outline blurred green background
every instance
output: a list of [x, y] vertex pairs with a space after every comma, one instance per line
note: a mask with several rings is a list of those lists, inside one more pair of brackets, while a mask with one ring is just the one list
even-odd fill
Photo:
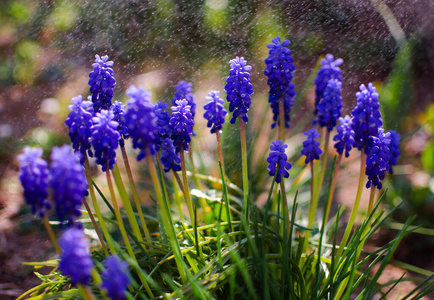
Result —
[[[143, 85], [153, 93], [153, 101], [162, 100], [169, 101], [179, 80], [192, 82], [198, 107], [202, 107], [207, 93], [213, 89], [223, 90], [228, 69], [228, 61], [236, 56], [244, 56], [252, 67], [252, 81], [255, 93], [252, 102], [251, 127], [259, 130], [268, 126], [267, 118], [272, 119], [267, 104], [268, 91], [263, 70], [268, 50], [265, 46], [277, 35], [290, 40], [296, 70], [295, 77], [298, 106], [291, 113], [292, 136], [299, 134], [309, 123], [313, 106], [314, 87], [306, 82], [321, 56], [328, 53], [343, 59], [343, 84], [344, 114], [349, 114], [356, 100], [354, 95], [361, 83], [374, 82], [378, 89], [386, 128], [397, 130], [402, 136], [401, 158], [392, 178], [393, 184], [388, 194], [388, 204], [393, 205], [402, 200], [406, 202], [395, 216], [395, 228], [410, 215], [418, 214], [417, 224], [425, 228], [422, 241], [417, 235], [413, 246], [432, 253], [434, 222], [434, 87], [434, 4], [433, 0], [373, 1], [317, 1], [311, 0], [289, 1], [244, 1], [222, 0], [191, 1], [165, 0], [158, 1], [120, 0], [96, 1], [36, 0], [3, 0], [0, 4], [0, 184], [0, 217], [0, 231], [11, 226], [6, 220], [14, 217], [18, 211], [9, 209], [12, 203], [21, 203], [19, 187], [13, 179], [17, 174], [16, 154], [27, 144], [37, 145], [49, 150], [54, 145], [68, 142], [66, 129], [63, 124], [71, 97], [81, 94], [85, 96], [89, 95], [87, 80], [95, 54], [107, 55], [116, 63], [113, 67], [117, 81], [114, 100], [122, 100], [126, 89], [130, 84]], [[199, 147], [203, 153], [216, 151], [207, 147], [207, 137], [201, 137]], [[205, 122], [197, 119], [196, 131], [205, 130]], [[229, 168], [237, 168], [236, 160], [228, 156]], [[201, 160], [213, 158], [204, 154]]]

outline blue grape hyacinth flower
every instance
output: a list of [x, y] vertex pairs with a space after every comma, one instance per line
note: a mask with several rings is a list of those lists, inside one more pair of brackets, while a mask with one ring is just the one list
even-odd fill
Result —
[[155, 140], [158, 129], [156, 117], [153, 106], [150, 100], [150, 93], [143, 87], [138, 87], [132, 86], [127, 90], [127, 94], [130, 98], [127, 104], [127, 111], [124, 117], [125, 125], [128, 129], [130, 136], [132, 140], [133, 148], [141, 150], [140, 151], [136, 159], [140, 160], [144, 158], [148, 152], [151, 156], [156, 153], [154, 145]]
[[219, 97], [221, 91], [210, 91], [205, 99], [208, 102], [204, 106], [205, 113], [204, 114], [204, 119], [208, 120], [207, 125], [208, 128], [211, 128], [211, 135], [217, 131], [222, 130], [225, 121], [225, 117], [227, 114], [227, 112], [223, 105], [224, 101], [223, 99]]
[[51, 178], [50, 185], [53, 191], [53, 197], [55, 204], [56, 212], [61, 223], [67, 221], [68, 225], [72, 225], [76, 219], [81, 215], [80, 209], [83, 203], [83, 199], [87, 194], [87, 190], [88, 186], [82, 165], [79, 162], [79, 154], [73, 153], [71, 148], [68, 144], [61, 147], [54, 147], [51, 154], [51, 165], [50, 163]]
[[41, 218], [45, 216], [45, 210], [51, 209], [51, 205], [47, 198], [48, 198], [49, 174], [47, 162], [43, 159], [41, 157], [43, 153], [43, 149], [39, 148], [31, 148], [26, 146], [23, 151], [23, 153], [17, 156], [20, 166], [20, 171], [19, 178], [23, 188], [23, 195], [27, 205], [31, 207], [32, 214], [38, 213]]
[[189, 145], [191, 141], [191, 136], [193, 132], [194, 121], [187, 100], [183, 99], [176, 101], [176, 105], [171, 107], [172, 113], [171, 118], [169, 121], [169, 126], [172, 132], [171, 138], [176, 148], [176, 152], [179, 153], [182, 147], [185, 151], [189, 151]]
[[108, 297], [112, 300], [122, 300], [126, 299], [126, 291], [131, 282], [128, 273], [128, 263], [119, 259], [116, 255], [107, 257], [104, 261], [104, 265], [106, 269], [102, 274], [102, 288], [106, 290]]
[[181, 167], [180, 165], [181, 161], [179, 156], [176, 152], [175, 146], [173, 145], [173, 141], [169, 138], [167, 138], [162, 142], [161, 147], [162, 148], [161, 163], [163, 164], [165, 173], [171, 171], [169, 170], [177, 171], [181, 171]]
[[116, 161], [116, 150], [119, 145], [119, 140], [121, 136], [118, 130], [119, 123], [113, 120], [114, 116], [113, 112], [109, 110], [101, 110], [96, 116], [92, 119], [94, 123], [92, 134], [92, 142], [95, 152], [96, 163], [101, 165], [103, 173], [107, 170], [107, 167], [112, 170]]
[[307, 138], [303, 143], [303, 149], [301, 150], [301, 154], [306, 156], [305, 163], [313, 162], [315, 160], [319, 160], [321, 153], [322, 155], [322, 151], [319, 147], [320, 143], [314, 139], [319, 139], [320, 135], [315, 128], [314, 128], [310, 130], [303, 133], [307, 136]]
[[333, 140], [338, 142], [334, 145], [334, 146], [339, 154], [343, 154], [344, 150], [345, 152], [345, 157], [349, 157], [349, 153], [352, 149], [354, 145], [355, 141], [354, 138], [355, 134], [353, 130], [352, 129], [352, 118], [347, 115], [343, 118], [339, 118], [339, 122], [340, 124], [337, 128], [337, 134], [334, 136]]
[[125, 125], [125, 123], [124, 118], [126, 105], [125, 105], [121, 102], [117, 101], [116, 100], [112, 106], [111, 106], [110, 110], [113, 114], [114, 115], [113, 120], [117, 122], [118, 123], [118, 127], [117, 129], [121, 136], [119, 140], [119, 144], [122, 148], [125, 144], [124, 140], [129, 138], [129, 134], [128, 129]]
[[342, 82], [341, 69], [338, 67], [343, 63], [343, 59], [338, 59], [334, 60], [334, 56], [331, 54], [327, 54], [321, 61], [321, 66], [318, 72], [317, 76], [314, 81], [316, 87], [315, 92], [315, 106], [314, 115], [316, 115], [318, 111], [318, 104], [323, 97], [329, 80], [332, 79], [336, 79]]
[[159, 152], [161, 145], [165, 139], [170, 137], [171, 133], [170, 127], [169, 126], [170, 114], [166, 110], [168, 106], [168, 104], [164, 102], [160, 101], [153, 106], [153, 110], [156, 116], [157, 129], [154, 142], [155, 146], [155, 150]]
[[230, 122], [233, 124], [235, 123], [237, 118], [240, 117], [246, 124], [248, 121], [248, 116], [247, 114], [251, 104], [251, 96], [253, 93], [253, 88], [250, 82], [250, 74], [247, 72], [251, 70], [251, 66], [247, 65], [247, 61], [242, 57], [237, 57], [234, 59], [230, 60], [230, 67], [229, 76], [226, 81], [225, 90], [227, 94], [227, 99], [230, 104], [229, 107], [229, 111], [234, 113]]
[[286, 47], [290, 45], [290, 40], [285, 40], [282, 44], [279, 36], [272, 39], [272, 43], [267, 45], [269, 49], [269, 55], [265, 60], [266, 68], [264, 73], [268, 78], [267, 82], [270, 87], [269, 94], [269, 101], [273, 114], [273, 123], [270, 127], [274, 128], [277, 123], [280, 127], [280, 119], [279, 100], [283, 99], [284, 109], [285, 127], [289, 128], [290, 116], [290, 111], [294, 103], [293, 99], [295, 95], [294, 86], [292, 82], [293, 77], [293, 73], [295, 69], [291, 55], [291, 50]]
[[367, 88], [363, 83], [360, 87], [360, 91], [356, 93], [357, 103], [352, 112], [353, 117], [352, 122], [352, 127], [355, 133], [355, 146], [360, 150], [364, 149], [365, 153], [368, 154], [367, 144], [370, 136], [378, 136], [378, 129], [383, 125], [379, 108], [380, 106], [378, 99], [379, 95], [376, 91], [376, 89], [372, 83], [369, 83]]
[[323, 94], [323, 98], [319, 102], [317, 106], [317, 117], [314, 121], [314, 124], [318, 123], [322, 127], [326, 127], [329, 132], [333, 130], [336, 125], [337, 121], [341, 116], [342, 102], [341, 92], [342, 84], [339, 80], [335, 79], [330, 79], [328, 82]]
[[390, 133], [390, 143], [389, 147], [390, 153], [389, 166], [390, 168], [388, 173], [393, 174], [393, 166], [395, 166], [399, 157], [402, 153], [399, 151], [400, 141], [400, 134], [393, 130], [389, 130], [388, 133]]
[[277, 184], [281, 182], [281, 177], [288, 178], [289, 174], [288, 171], [292, 168], [291, 164], [287, 160], [287, 156], [285, 153], [285, 149], [288, 147], [285, 143], [284, 145], [282, 140], [278, 140], [276, 141], [272, 141], [270, 148], [271, 152], [269, 154], [267, 161], [269, 163], [268, 167], [269, 175], [274, 177], [277, 170], [276, 180]]
[[176, 92], [175, 92], [171, 102], [172, 106], [176, 106], [176, 101], [184, 99], [187, 100], [192, 116], [193, 120], [194, 119], [196, 112], [196, 103], [194, 99], [192, 87], [192, 83], [191, 83], [184, 81], [180, 81], [175, 87]]
[[71, 227], [63, 232], [59, 240], [59, 245], [61, 249], [59, 268], [62, 274], [70, 277], [73, 285], [81, 284], [82, 285], [87, 285], [90, 281], [93, 264], [90, 254], [90, 244], [88, 239], [82, 230], [75, 227]]
[[[68, 106], [70, 113], [65, 121], [65, 125], [69, 128], [69, 136], [71, 140], [73, 149], [77, 152], [79, 152], [84, 155], [87, 150], [89, 156], [93, 156], [91, 149], [91, 135], [93, 123], [92, 122], [93, 110], [92, 101], [83, 101], [82, 95], [80, 95], [71, 99], [72, 104]], [[83, 163], [84, 158], [82, 155], [82, 159], [81, 163]]]
[[108, 110], [112, 106], [113, 91], [116, 84], [116, 80], [115, 80], [112, 67], [114, 63], [112, 61], [108, 61], [109, 57], [107, 55], [100, 57], [99, 55], [95, 55], [95, 62], [96, 63], [92, 64], [93, 70], [89, 75], [89, 79], [88, 84], [90, 87], [90, 91], [92, 94], [92, 100], [95, 113], [103, 109]]
[[366, 169], [365, 173], [368, 177], [368, 181], [365, 187], [370, 188], [372, 184], [377, 187], [380, 191], [382, 187], [381, 181], [385, 178], [385, 175], [389, 170], [390, 151], [389, 146], [391, 141], [390, 139], [391, 133], [384, 133], [384, 128], [379, 128], [377, 136], [370, 136], [369, 142], [367, 147], [368, 151], [366, 165]]

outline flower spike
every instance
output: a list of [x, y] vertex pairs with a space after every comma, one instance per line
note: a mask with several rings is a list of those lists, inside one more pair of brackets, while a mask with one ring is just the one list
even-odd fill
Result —
[[221, 130], [225, 121], [225, 117], [227, 114], [227, 112], [223, 105], [224, 100], [219, 97], [220, 91], [211, 91], [205, 99], [208, 102], [204, 106], [205, 113], [204, 114], [204, 119], [208, 120], [207, 127], [211, 128], [211, 134], [216, 132], [216, 130]]
[[352, 118], [347, 115], [343, 118], [339, 118], [339, 120], [340, 126], [337, 126], [337, 134], [334, 136], [333, 140], [338, 142], [334, 145], [334, 146], [339, 154], [341, 154], [345, 151], [345, 157], [348, 157], [350, 152], [353, 147], [355, 142], [354, 138], [355, 134], [351, 126], [352, 122]]
[[171, 106], [172, 113], [171, 118], [169, 121], [169, 126], [172, 132], [171, 138], [176, 148], [176, 152], [179, 153], [182, 146], [185, 151], [189, 151], [189, 145], [191, 141], [191, 136], [193, 132], [194, 121], [190, 109], [190, 105], [188, 105], [188, 101], [184, 99], [176, 101], [176, 106]]
[[88, 83], [90, 86], [90, 91], [92, 94], [92, 100], [95, 113], [100, 111], [102, 109], [110, 109], [112, 102], [113, 94], [113, 90], [116, 84], [112, 68], [113, 64], [113, 61], [108, 61], [109, 57], [107, 55], [100, 57], [99, 55], [95, 55], [95, 62], [92, 66], [94, 70], [89, 74], [89, 79]]
[[285, 150], [288, 146], [280, 140], [276, 141], [272, 141], [270, 148], [271, 151], [268, 156], [267, 161], [269, 163], [268, 167], [269, 175], [274, 177], [277, 170], [276, 180], [277, 184], [281, 182], [281, 177], [288, 178], [289, 176], [288, 171], [292, 168], [291, 164], [287, 160], [287, 155], [285, 154]]
[[316, 129], [314, 128], [310, 130], [303, 133], [307, 136], [307, 141], [306, 139], [303, 143], [303, 150], [302, 148], [301, 154], [306, 156], [305, 163], [313, 162], [315, 160], [319, 160], [321, 153], [322, 155], [322, 151], [319, 147], [320, 143], [314, 139], [316, 139], [320, 137], [320, 136]]
[[389, 171], [390, 167], [389, 168], [390, 153], [389, 146], [391, 141], [390, 138], [391, 134], [389, 132], [385, 133], [383, 128], [380, 128], [378, 132], [378, 136], [371, 136], [367, 147], [368, 151], [366, 166], [366, 172], [365, 172], [368, 177], [368, 181], [365, 187], [369, 188], [373, 185], [377, 187], [380, 191], [382, 187], [381, 181], [385, 178], [385, 173]]

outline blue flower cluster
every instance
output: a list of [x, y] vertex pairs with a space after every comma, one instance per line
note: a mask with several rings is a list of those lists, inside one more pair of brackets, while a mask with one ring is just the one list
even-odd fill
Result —
[[94, 123], [92, 130], [92, 144], [95, 151], [96, 163], [101, 165], [103, 173], [107, 170], [107, 167], [112, 170], [116, 161], [116, 149], [118, 148], [119, 142], [118, 142], [121, 137], [118, 130], [119, 123], [113, 120], [114, 116], [113, 112], [109, 110], [101, 110], [96, 116], [92, 119]]
[[113, 71], [110, 67], [114, 65], [113, 61], [108, 61], [108, 55], [101, 57], [99, 55], [95, 55], [95, 62], [96, 63], [92, 64], [93, 70], [89, 75], [89, 79], [88, 83], [90, 87], [90, 91], [92, 94], [92, 100], [95, 113], [103, 109], [109, 110], [112, 104], [113, 92], [116, 82], [114, 76]]
[[51, 204], [48, 200], [49, 173], [48, 169], [47, 162], [41, 158], [43, 151], [41, 148], [35, 148], [25, 147], [22, 154], [18, 155], [18, 160], [20, 164], [20, 173], [19, 178], [23, 188], [23, 195], [27, 205], [31, 206], [32, 215], [38, 212], [41, 219], [44, 215], [46, 210], [51, 208]]
[[357, 103], [352, 112], [353, 117], [352, 122], [352, 127], [355, 133], [355, 146], [360, 150], [364, 149], [365, 153], [368, 154], [367, 144], [370, 136], [377, 136], [378, 129], [383, 125], [379, 108], [380, 106], [378, 100], [379, 95], [372, 83], [369, 83], [367, 88], [363, 83], [360, 87], [360, 91], [356, 93]]
[[156, 151], [159, 151], [161, 145], [166, 138], [170, 137], [171, 133], [171, 131], [169, 125], [170, 116], [166, 109], [168, 106], [168, 104], [161, 101], [159, 101], [153, 106], [153, 110], [156, 116], [157, 120], [157, 131], [155, 136], [155, 140], [154, 142]]
[[179, 155], [176, 152], [175, 145], [174, 147], [173, 142], [170, 138], [166, 138], [163, 142], [161, 146], [162, 149], [161, 162], [163, 164], [165, 173], [171, 171], [169, 170], [177, 171], [181, 171], [181, 166], [179, 165], [181, 162]]
[[205, 99], [208, 102], [204, 106], [205, 112], [203, 116], [207, 121], [208, 119], [207, 126], [209, 128], [211, 128], [211, 134], [216, 132], [216, 130], [222, 130], [225, 119], [227, 112], [223, 105], [224, 100], [219, 97], [220, 91], [211, 91]]
[[90, 281], [93, 264], [90, 254], [90, 244], [83, 231], [75, 227], [71, 227], [63, 232], [61, 237], [59, 240], [59, 245], [61, 249], [59, 268], [63, 275], [70, 276], [72, 285], [82, 284], [80, 285], [87, 285]]
[[267, 82], [270, 87], [269, 96], [269, 101], [273, 114], [273, 120], [272, 129], [278, 124], [280, 127], [280, 121], [279, 117], [280, 113], [279, 108], [279, 100], [282, 99], [284, 106], [285, 127], [289, 128], [290, 115], [290, 110], [294, 103], [293, 99], [295, 95], [294, 84], [291, 82], [293, 78], [293, 73], [295, 69], [291, 55], [291, 51], [288, 47], [291, 41], [285, 40], [282, 44], [279, 36], [272, 39], [272, 44], [268, 44], [269, 51], [269, 55], [265, 61], [266, 67], [264, 73], [268, 78]]
[[72, 104], [68, 106], [70, 112], [64, 124], [68, 127], [69, 131], [69, 136], [71, 140], [73, 149], [80, 152], [81, 154], [85, 154], [85, 151], [88, 151], [89, 156], [93, 156], [91, 149], [91, 130], [93, 123], [92, 124], [93, 109], [91, 101], [83, 101], [82, 95], [80, 95], [71, 99]]
[[179, 153], [182, 146], [185, 151], [189, 151], [189, 145], [191, 141], [191, 136], [193, 132], [194, 121], [190, 109], [190, 105], [188, 105], [188, 101], [184, 99], [176, 101], [176, 105], [171, 107], [172, 113], [171, 117], [169, 121], [169, 126], [172, 132], [171, 138], [176, 148], [176, 152]]
[[377, 136], [370, 136], [367, 149], [368, 149], [367, 159], [366, 164], [366, 172], [365, 172], [368, 177], [368, 181], [365, 187], [370, 188], [372, 184], [377, 187], [379, 190], [383, 187], [381, 181], [385, 178], [385, 174], [389, 171], [390, 149], [389, 151], [390, 139], [390, 133], [384, 133], [384, 129], [380, 128], [378, 132]]
[[353, 130], [351, 125], [352, 123], [352, 118], [347, 115], [343, 118], [339, 118], [339, 120], [340, 126], [337, 126], [337, 133], [334, 137], [333, 140], [338, 142], [334, 145], [334, 146], [339, 154], [343, 154], [343, 153], [345, 149], [345, 157], [349, 157], [349, 153], [353, 147], [355, 142], [354, 138], [355, 134]]
[[127, 94], [130, 98], [127, 104], [128, 109], [124, 117], [125, 125], [128, 129], [130, 136], [132, 139], [133, 148], [141, 149], [136, 159], [140, 160], [144, 158], [147, 153], [154, 156], [155, 152], [154, 143], [157, 130], [157, 122], [153, 107], [150, 101], [150, 93], [143, 87], [138, 88], [132, 85], [127, 91]]
[[323, 98], [319, 102], [317, 106], [317, 117], [314, 122], [314, 124], [318, 123], [322, 127], [327, 127], [328, 132], [332, 131], [335, 126], [338, 119], [341, 116], [342, 102], [341, 92], [342, 84], [338, 79], [330, 79], [323, 93]]
[[119, 259], [116, 255], [105, 258], [104, 265], [106, 269], [102, 274], [102, 288], [106, 290], [108, 295], [110, 299], [115, 300], [122, 300], [126, 299], [126, 292], [127, 288], [130, 284], [130, 279], [128, 273], [128, 263]]
[[390, 133], [390, 143], [389, 148], [390, 152], [389, 167], [390, 167], [389, 171], [392, 175], [393, 173], [393, 169], [392, 167], [396, 165], [398, 159], [401, 154], [399, 150], [400, 140], [400, 134], [395, 131], [389, 129], [388, 133]]
[[268, 167], [269, 175], [274, 177], [277, 169], [276, 182], [281, 183], [281, 177], [288, 178], [289, 174], [288, 171], [292, 168], [291, 164], [287, 160], [287, 156], [285, 153], [285, 149], [288, 147], [285, 143], [284, 145], [282, 140], [276, 140], [278, 141], [273, 141], [270, 147], [271, 152], [269, 154], [267, 161], [269, 163]]
[[307, 141], [306, 139], [303, 143], [303, 149], [301, 150], [301, 154], [306, 156], [305, 162], [306, 164], [315, 160], [319, 160], [321, 153], [322, 155], [322, 151], [319, 146], [320, 144], [319, 142], [314, 139], [316, 139], [320, 137], [320, 136], [316, 129], [314, 128], [310, 130], [303, 133], [307, 136]]
[[313, 81], [316, 86], [315, 95], [315, 106], [314, 115], [317, 115], [318, 111], [318, 105], [320, 101], [324, 96], [324, 92], [330, 79], [336, 79], [342, 82], [341, 69], [338, 67], [343, 63], [343, 59], [338, 59], [334, 60], [333, 54], [327, 54], [324, 59], [321, 60], [321, 66], [318, 72], [316, 79]]
[[196, 103], [193, 96], [192, 84], [185, 81], [180, 81], [176, 87], [175, 85], [175, 88], [176, 92], [175, 92], [171, 102], [172, 102], [172, 106], [177, 106], [176, 101], [184, 99], [187, 100], [188, 104], [190, 107], [191, 114], [193, 119], [194, 119], [196, 112]]
[[129, 138], [129, 134], [128, 129], [125, 125], [124, 114], [125, 116], [125, 110], [126, 106], [121, 102], [117, 101], [116, 100], [112, 106], [111, 106], [110, 110], [113, 114], [114, 115], [113, 120], [117, 122], [119, 124], [117, 130], [120, 133], [121, 137], [119, 140], [119, 144], [122, 148], [125, 144], [124, 139], [128, 139]]
[[251, 96], [253, 93], [253, 88], [250, 82], [250, 74], [247, 72], [251, 70], [251, 66], [247, 65], [247, 61], [242, 57], [237, 57], [234, 59], [230, 60], [230, 67], [229, 76], [226, 81], [225, 90], [227, 94], [227, 99], [229, 103], [229, 111], [233, 112], [233, 116], [230, 122], [233, 124], [235, 123], [237, 118], [241, 117], [246, 124], [248, 121], [248, 117], [247, 113], [251, 104]]
[[73, 153], [71, 147], [67, 145], [60, 147], [54, 147], [51, 154], [51, 162], [50, 166], [51, 176], [51, 180], [50, 184], [53, 190], [53, 195], [56, 211], [60, 222], [68, 221], [68, 225], [72, 225], [77, 217], [81, 215], [80, 209], [82, 205], [84, 196], [86, 196], [88, 185], [81, 165], [79, 162], [78, 154]]

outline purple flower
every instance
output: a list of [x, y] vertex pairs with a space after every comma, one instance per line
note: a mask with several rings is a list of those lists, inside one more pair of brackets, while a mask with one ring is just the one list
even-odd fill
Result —
[[102, 274], [102, 288], [106, 290], [109, 297], [113, 300], [121, 300], [126, 299], [126, 292], [127, 288], [130, 284], [130, 279], [128, 273], [128, 263], [119, 259], [116, 255], [105, 258], [104, 265], [106, 269]]
[[211, 133], [215, 133], [217, 130], [221, 130], [225, 121], [225, 117], [227, 114], [227, 112], [223, 105], [224, 101], [223, 99], [219, 97], [220, 91], [211, 91], [205, 99], [208, 102], [204, 106], [205, 114], [204, 112], [204, 117], [207, 121], [207, 127], [211, 128]]
[[159, 101], [153, 106], [153, 110], [156, 116], [157, 128], [155, 139], [155, 151], [159, 151], [160, 148], [163, 141], [171, 135], [171, 131], [169, 125], [170, 116], [167, 110], [168, 104], [161, 101]]
[[268, 78], [267, 82], [270, 87], [269, 96], [269, 101], [273, 114], [273, 121], [272, 128], [276, 127], [276, 122], [280, 127], [280, 121], [279, 116], [280, 112], [279, 107], [279, 99], [283, 100], [284, 107], [285, 127], [289, 128], [290, 115], [289, 114], [294, 103], [293, 99], [295, 95], [294, 86], [292, 82], [294, 69], [293, 60], [291, 56], [291, 52], [288, 47], [291, 41], [285, 40], [281, 45], [280, 36], [272, 39], [272, 44], [266, 45], [269, 49], [269, 55], [265, 61], [266, 67], [264, 73]]
[[345, 157], [348, 157], [350, 152], [353, 147], [355, 142], [354, 138], [355, 134], [353, 130], [351, 125], [352, 123], [352, 118], [347, 115], [346, 114], [345, 118], [339, 118], [340, 126], [337, 126], [337, 133], [334, 137], [333, 140], [338, 142], [334, 145], [334, 146], [339, 154], [341, 154], [345, 151]]
[[138, 160], [143, 159], [147, 153], [154, 156], [155, 152], [154, 143], [158, 129], [157, 126], [157, 122], [153, 106], [150, 101], [150, 93], [143, 87], [138, 87], [132, 86], [127, 90], [127, 94], [130, 98], [127, 105], [128, 109], [124, 117], [125, 126], [127, 127], [132, 140], [133, 148], [138, 148], [140, 151], [137, 157]]
[[321, 60], [321, 66], [319, 70], [316, 78], [314, 81], [316, 88], [315, 92], [316, 94], [314, 115], [316, 115], [318, 111], [318, 105], [321, 99], [323, 98], [325, 90], [330, 79], [336, 79], [342, 82], [341, 69], [338, 67], [343, 63], [343, 59], [336, 59], [335, 61], [333, 55], [327, 54], [324, 59]]
[[322, 154], [322, 150], [319, 147], [320, 143], [314, 139], [316, 139], [320, 137], [320, 136], [316, 129], [314, 128], [310, 130], [303, 133], [307, 136], [307, 140], [303, 142], [303, 148], [301, 152], [301, 154], [306, 156], [305, 162], [306, 164], [313, 161], [314, 160], [318, 160], [321, 154]]
[[339, 80], [335, 79], [330, 79], [328, 82], [323, 94], [323, 98], [319, 102], [317, 106], [317, 118], [315, 119], [314, 124], [318, 123], [322, 127], [327, 127], [328, 131], [332, 131], [335, 126], [338, 119], [341, 116], [342, 102], [341, 92], [342, 84]]
[[389, 173], [393, 175], [393, 170], [392, 166], [395, 166], [399, 157], [401, 154], [400, 150], [399, 152], [400, 140], [400, 134], [395, 131], [389, 129], [388, 133], [390, 133], [390, 139], [391, 141], [389, 147], [390, 152], [389, 167], [390, 165]]
[[70, 276], [72, 285], [82, 284], [80, 285], [87, 285], [90, 281], [93, 264], [90, 254], [90, 243], [82, 230], [74, 227], [71, 227], [63, 232], [59, 240], [59, 245], [61, 249], [59, 268], [63, 275]]
[[363, 83], [360, 87], [360, 92], [356, 92], [357, 103], [352, 112], [353, 117], [352, 122], [352, 128], [355, 133], [355, 146], [360, 150], [364, 149], [367, 155], [367, 144], [370, 136], [377, 136], [378, 130], [382, 125], [381, 114], [379, 110], [378, 94], [372, 83], [369, 83], [367, 89]]
[[22, 154], [18, 155], [18, 160], [20, 164], [20, 173], [19, 178], [23, 188], [23, 195], [27, 205], [31, 206], [31, 210], [34, 215], [37, 211], [42, 219], [46, 210], [51, 208], [51, 203], [47, 200], [48, 196], [49, 174], [47, 162], [41, 158], [43, 151], [41, 148], [31, 148], [26, 146]]
[[377, 187], [380, 191], [382, 187], [381, 181], [385, 178], [385, 173], [389, 171], [389, 167], [390, 153], [389, 146], [391, 141], [390, 138], [391, 134], [389, 132], [384, 134], [384, 128], [379, 128], [377, 136], [370, 136], [369, 141], [367, 148], [368, 151], [367, 156], [366, 168], [366, 172], [365, 172], [368, 177], [368, 181], [365, 187], [369, 188], [373, 185]]
[[193, 120], [194, 119], [196, 112], [196, 103], [194, 100], [192, 89], [192, 83], [189, 83], [185, 81], [180, 81], [177, 86], [174, 87], [176, 91], [173, 98], [172, 99], [172, 106], [176, 106], [176, 101], [184, 99], [188, 101], [188, 105], [190, 106], [190, 110], [192, 115]]
[[288, 171], [292, 168], [291, 164], [287, 160], [287, 156], [285, 153], [285, 149], [288, 147], [285, 143], [284, 145], [282, 140], [278, 140], [276, 141], [272, 141], [270, 148], [271, 151], [267, 159], [268, 164], [269, 175], [273, 177], [275, 176], [277, 170], [276, 180], [277, 184], [281, 182], [281, 177], [289, 178], [289, 174]]
[[167, 138], [162, 142], [161, 148], [162, 148], [161, 162], [164, 166], [164, 171], [167, 172], [171, 170], [176, 171], [181, 171], [181, 169], [180, 165], [181, 161], [179, 156], [176, 152], [176, 150], [171, 139]]
[[248, 118], [247, 114], [251, 103], [251, 96], [253, 92], [252, 84], [250, 82], [250, 74], [247, 72], [251, 70], [251, 66], [247, 65], [247, 61], [242, 57], [237, 57], [234, 59], [230, 60], [230, 67], [229, 76], [226, 81], [225, 90], [227, 94], [227, 99], [230, 103], [229, 107], [229, 111], [233, 112], [233, 116], [230, 122], [233, 124], [235, 123], [237, 118], [241, 117], [244, 122], [248, 123]]
[[113, 120], [114, 116], [113, 112], [108, 110], [101, 110], [96, 116], [92, 119], [94, 123], [92, 134], [92, 143], [95, 151], [96, 163], [101, 165], [103, 172], [107, 170], [107, 167], [112, 170], [116, 161], [116, 150], [118, 147], [121, 136], [118, 130], [119, 123]]
[[111, 107], [110, 110], [113, 114], [114, 115], [113, 120], [117, 122], [119, 124], [117, 130], [121, 135], [121, 137], [119, 140], [119, 145], [123, 147], [125, 143], [124, 140], [129, 138], [129, 134], [128, 129], [125, 125], [124, 117], [125, 113], [125, 109], [126, 107], [122, 102], [116, 101], [115, 102]]
[[68, 144], [61, 147], [54, 147], [51, 154], [51, 163], [50, 167], [51, 171], [51, 179], [50, 184], [53, 190], [53, 196], [56, 208], [56, 212], [60, 222], [68, 221], [68, 225], [72, 225], [77, 217], [81, 215], [80, 209], [83, 202], [83, 197], [87, 195], [87, 190], [88, 186], [82, 165], [79, 162], [79, 154], [73, 153], [71, 148]]
[[[68, 106], [70, 113], [65, 121], [65, 125], [69, 128], [69, 134], [72, 144], [73, 149], [77, 152], [78, 151], [84, 155], [87, 150], [90, 157], [94, 156], [93, 155], [91, 149], [91, 133], [93, 124], [92, 121], [93, 109], [91, 101], [83, 101], [82, 95], [80, 95], [71, 99], [72, 104]], [[82, 161], [84, 158], [82, 156]]]
[[169, 126], [172, 132], [171, 138], [176, 148], [176, 152], [179, 153], [182, 145], [184, 150], [189, 151], [189, 144], [191, 140], [191, 136], [193, 132], [194, 121], [191, 114], [190, 107], [188, 104], [187, 100], [183, 99], [184, 100], [176, 100], [176, 106], [171, 106], [172, 113], [171, 118], [169, 121]]
[[109, 110], [112, 104], [113, 90], [115, 86], [116, 82], [115, 77], [114, 79], [113, 71], [110, 67], [114, 65], [113, 61], [108, 61], [109, 57], [106, 55], [100, 58], [100, 55], [95, 55], [95, 62], [96, 63], [92, 64], [93, 70], [89, 75], [89, 79], [88, 83], [90, 87], [90, 91], [92, 94], [92, 100], [95, 113], [103, 109]]

